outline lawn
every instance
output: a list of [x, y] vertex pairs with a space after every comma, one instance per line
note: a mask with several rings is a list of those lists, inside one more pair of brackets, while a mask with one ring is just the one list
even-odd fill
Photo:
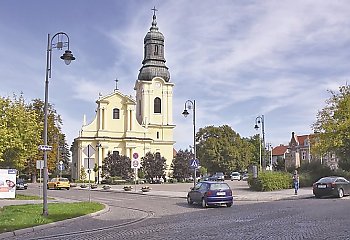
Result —
[[104, 205], [99, 203], [93, 202], [75, 202], [73, 203], [49, 203], [48, 208], [49, 216], [46, 217], [42, 216], [43, 207], [42, 204], [33, 204], [19, 205], [5, 206], [2, 208], [0, 208], [0, 233], [31, 227], [39, 225], [46, 224], [58, 221], [72, 218], [84, 215], [102, 210], [104, 207]]

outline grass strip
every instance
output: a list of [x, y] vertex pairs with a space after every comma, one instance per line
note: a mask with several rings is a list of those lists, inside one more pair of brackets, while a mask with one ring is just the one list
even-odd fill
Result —
[[49, 203], [48, 208], [49, 216], [46, 217], [42, 216], [42, 204], [33, 204], [19, 205], [5, 206], [2, 208], [0, 208], [0, 233], [21, 229], [45, 224], [72, 218], [96, 212], [103, 209], [104, 205], [99, 203], [93, 202], [75, 202], [73, 203]]

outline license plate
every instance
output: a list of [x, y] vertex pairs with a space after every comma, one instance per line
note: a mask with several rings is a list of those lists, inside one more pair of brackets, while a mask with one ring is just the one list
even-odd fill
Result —
[[217, 195], [220, 196], [225, 196], [226, 194], [226, 192], [217, 192]]
[[326, 185], [318, 185], [318, 188], [326, 188]]

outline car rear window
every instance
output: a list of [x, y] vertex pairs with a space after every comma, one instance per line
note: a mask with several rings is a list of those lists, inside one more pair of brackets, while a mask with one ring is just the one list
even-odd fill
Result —
[[324, 177], [326, 178], [322, 178], [317, 182], [321, 183], [325, 183], [334, 182], [336, 178], [328, 177]]
[[66, 178], [60, 178], [59, 181], [63, 182], [67, 182], [70, 181]]
[[225, 183], [212, 183], [214, 184], [210, 184], [210, 190], [226, 190], [231, 188]]

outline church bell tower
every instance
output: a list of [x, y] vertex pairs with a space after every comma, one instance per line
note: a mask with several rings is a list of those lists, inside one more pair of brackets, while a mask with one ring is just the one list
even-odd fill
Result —
[[165, 126], [172, 126], [172, 96], [174, 84], [170, 82], [170, 75], [168, 68], [165, 64], [166, 61], [164, 55], [164, 37], [157, 27], [156, 14], [157, 9], [153, 8], [153, 18], [151, 26], [144, 39], [144, 58], [142, 62], [142, 66], [139, 72], [137, 81], [135, 85], [137, 106], [136, 113], [136, 117], [139, 123], [144, 126], [154, 128], [163, 128], [163, 130], [158, 132], [157, 136], [163, 132]]

